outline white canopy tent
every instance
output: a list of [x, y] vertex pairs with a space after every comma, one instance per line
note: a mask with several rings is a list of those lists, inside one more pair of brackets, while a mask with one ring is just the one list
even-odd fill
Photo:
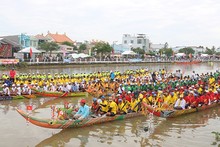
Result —
[[82, 53], [78, 54], [74, 53], [73, 54], [69, 54], [68, 57], [69, 58], [75, 58], [73, 59], [80, 58], [84, 58], [91, 57], [87, 54]]
[[[35, 55], [42, 53], [42, 52], [34, 47], [27, 47], [23, 49], [18, 52], [18, 53], [22, 53], [24, 56], [23, 55], [23, 60], [29, 60], [29, 58], [31, 62], [31, 60], [34, 61], [35, 61], [35, 57], [37, 57]], [[39, 58], [36, 58], [37, 63], [39, 60]], [[32, 55], [31, 53], [32, 51]]]
[[178, 53], [174, 55], [177, 57], [185, 57], [187, 55], [184, 53]]
[[124, 55], [137, 55], [135, 52], [131, 51], [125, 51], [121, 54]]
[[30, 50], [32, 50], [32, 53], [41, 53], [41, 51], [36, 49], [37, 48], [31, 47], [27, 47], [19, 51], [19, 53], [30, 53]]
[[87, 54], [82, 53], [78, 54], [79, 58], [84, 58], [91, 57]]

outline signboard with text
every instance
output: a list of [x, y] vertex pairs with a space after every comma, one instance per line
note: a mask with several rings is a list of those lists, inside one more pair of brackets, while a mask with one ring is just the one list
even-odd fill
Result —
[[0, 64], [17, 64], [19, 61], [19, 59], [0, 59]]

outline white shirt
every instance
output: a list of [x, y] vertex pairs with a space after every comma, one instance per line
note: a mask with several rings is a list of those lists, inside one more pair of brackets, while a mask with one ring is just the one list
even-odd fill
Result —
[[9, 95], [10, 97], [10, 92], [9, 87], [5, 87], [4, 89], [3, 87], [3, 91], [5, 95]]
[[17, 87], [17, 95], [21, 95], [21, 87]]
[[180, 99], [178, 99], [175, 104], [174, 107], [180, 106], [182, 109], [185, 109], [186, 102], [183, 98], [180, 102]]

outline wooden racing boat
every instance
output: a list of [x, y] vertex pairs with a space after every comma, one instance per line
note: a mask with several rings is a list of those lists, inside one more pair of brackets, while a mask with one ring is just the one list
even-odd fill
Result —
[[164, 110], [156, 111], [155, 108], [154, 108], [151, 106], [143, 102], [142, 103], [144, 107], [146, 107], [149, 112], [154, 114], [156, 116], [166, 118], [171, 118], [176, 117], [187, 114], [201, 111], [217, 106], [219, 106], [220, 103], [213, 103], [209, 105], [203, 105], [199, 107], [195, 108], [186, 109], [182, 110], [174, 110], [176, 109], [170, 110]]
[[180, 64], [197, 64], [202, 62], [200, 61], [185, 61], [187, 62], [181, 61], [176, 61], [173, 63]]
[[125, 115], [118, 115], [111, 117], [106, 116], [102, 117], [90, 118], [82, 120], [84, 121], [74, 120], [67, 120], [51, 119], [35, 118], [37, 117], [29, 116], [28, 114], [21, 110], [17, 109], [17, 112], [25, 118], [26, 120], [35, 125], [46, 128], [61, 129], [72, 128], [76, 128], [85, 127], [97, 124], [99, 124], [112, 121], [119, 120], [123, 120], [129, 118], [131, 118], [144, 115], [142, 112], [136, 113], [129, 113]]
[[87, 96], [88, 93], [86, 92], [72, 92], [68, 93], [58, 92], [53, 92], [39, 91], [35, 89], [31, 89], [34, 91], [36, 92], [34, 93], [38, 96], [45, 97], [76, 97]]

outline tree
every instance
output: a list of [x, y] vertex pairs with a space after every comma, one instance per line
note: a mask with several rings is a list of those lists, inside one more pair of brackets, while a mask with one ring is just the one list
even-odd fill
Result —
[[112, 52], [112, 47], [108, 44], [110, 43], [106, 43], [101, 41], [102, 42], [97, 42], [93, 48], [92, 47], [92, 51], [95, 51], [98, 55], [100, 53], [102, 57], [104, 54], [108, 54]]
[[85, 50], [87, 49], [87, 45], [84, 43], [80, 45], [79, 48], [78, 52], [80, 53]]
[[179, 53], [185, 53], [187, 55], [196, 53], [194, 52], [196, 51], [192, 49], [194, 48], [188, 47], [184, 48], [183, 48], [179, 50]]
[[211, 55], [215, 54], [215, 47], [213, 45], [212, 49], [209, 49], [207, 46], [206, 49], [205, 53]]
[[168, 44], [167, 41], [164, 45], [164, 49], [167, 49], [168, 48]]
[[162, 48], [164, 49], [160, 49], [159, 52], [161, 55], [164, 54], [168, 57], [171, 57], [173, 55], [173, 51], [172, 48]]
[[61, 43], [63, 45], [65, 45], [73, 47], [73, 43], [66, 41]]
[[136, 53], [139, 54], [143, 54], [141, 55], [145, 54], [145, 50], [138, 47], [138, 48], [131, 49]]
[[52, 53], [52, 51], [55, 51], [59, 49], [59, 46], [54, 42], [45, 42], [41, 44], [40, 43], [40, 48], [46, 51], [46, 52], [50, 52], [50, 56]]

